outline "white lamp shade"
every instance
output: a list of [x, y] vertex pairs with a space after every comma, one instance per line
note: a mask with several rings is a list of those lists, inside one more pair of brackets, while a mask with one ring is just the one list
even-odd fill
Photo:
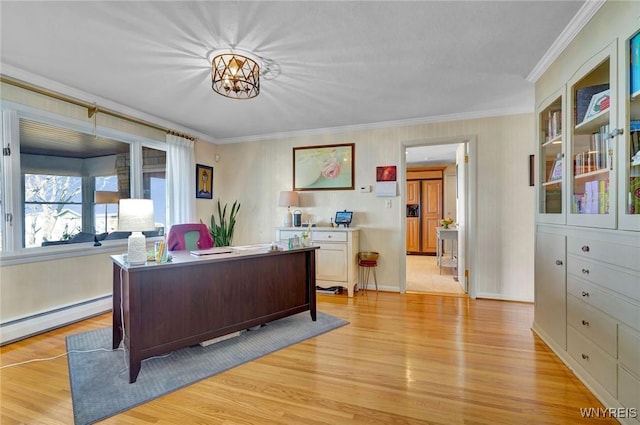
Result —
[[138, 232], [155, 230], [155, 225], [153, 209], [153, 201], [149, 199], [121, 199], [119, 202], [119, 209], [118, 230], [121, 231]]
[[298, 193], [294, 191], [281, 191], [279, 197], [279, 201], [278, 205], [285, 207], [298, 206], [299, 200]]

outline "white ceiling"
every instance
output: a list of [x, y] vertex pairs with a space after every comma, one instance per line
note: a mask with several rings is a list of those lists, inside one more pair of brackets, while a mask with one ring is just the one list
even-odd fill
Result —
[[[220, 143], [250, 140], [336, 128], [362, 128], [433, 120], [527, 112], [533, 111], [533, 83], [526, 79], [583, 5], [584, 1], [452, 1], [302, 2], [158, 1], [154, 2], [56, 1], [0, 1], [1, 73], [64, 89], [70, 88], [99, 106], [116, 105], [138, 117], [149, 118], [177, 130]], [[275, 62], [279, 75], [261, 82], [261, 95], [251, 100], [228, 99], [212, 92], [207, 55], [211, 50], [230, 46], [246, 50]]]

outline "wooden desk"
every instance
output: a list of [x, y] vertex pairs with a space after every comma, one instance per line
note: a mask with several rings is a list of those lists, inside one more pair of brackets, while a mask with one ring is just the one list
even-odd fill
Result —
[[[450, 228], [446, 229], [443, 227], [436, 227], [437, 239], [437, 261], [441, 275], [442, 267], [448, 267], [457, 268], [457, 250], [458, 228]], [[443, 244], [445, 240], [452, 240], [451, 258], [445, 258]]]
[[187, 251], [172, 252], [173, 262], [162, 264], [152, 262], [139, 266], [132, 266], [124, 262], [121, 255], [111, 256], [113, 264], [113, 349], [117, 348], [123, 340], [128, 355], [130, 384], [135, 382], [143, 359], [166, 353], [234, 332], [309, 310], [312, 320], [316, 320], [315, 247], [301, 248], [288, 251], [269, 252], [265, 249], [250, 249], [232, 253], [195, 257]]

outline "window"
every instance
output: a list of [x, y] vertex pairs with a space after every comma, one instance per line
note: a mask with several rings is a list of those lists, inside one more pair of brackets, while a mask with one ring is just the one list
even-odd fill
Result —
[[43, 242], [61, 240], [68, 240], [82, 230], [83, 215], [82, 192], [82, 177], [33, 174], [24, 174], [24, 247], [41, 246]]
[[9, 225], [5, 219], [0, 227], [0, 235], [5, 252], [28, 248], [85, 242], [106, 239], [124, 238], [128, 235], [117, 232], [118, 200], [133, 197], [153, 199], [156, 219], [156, 234], [164, 234], [166, 153], [165, 143], [104, 128], [98, 134], [75, 128], [73, 124], [66, 127], [58, 122], [52, 124], [46, 115], [42, 120], [22, 117], [15, 115], [19, 136], [9, 140], [12, 150], [8, 168], [3, 162], [1, 182], [12, 175], [22, 184], [10, 186], [4, 185], [1, 195], [4, 209], [8, 198], [15, 207], [12, 216], [15, 220]]

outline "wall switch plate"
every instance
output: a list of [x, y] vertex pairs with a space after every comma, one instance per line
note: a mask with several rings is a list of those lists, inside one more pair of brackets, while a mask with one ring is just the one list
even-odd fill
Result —
[[391, 201], [392, 200], [388, 199], [386, 200], [385, 201], [385, 207], [387, 208], [391, 208], [392, 204], [391, 206]]
[[360, 186], [359, 188], [359, 192], [362, 193], [367, 193], [371, 192], [371, 187], [370, 185], [366, 185], [364, 186]]

